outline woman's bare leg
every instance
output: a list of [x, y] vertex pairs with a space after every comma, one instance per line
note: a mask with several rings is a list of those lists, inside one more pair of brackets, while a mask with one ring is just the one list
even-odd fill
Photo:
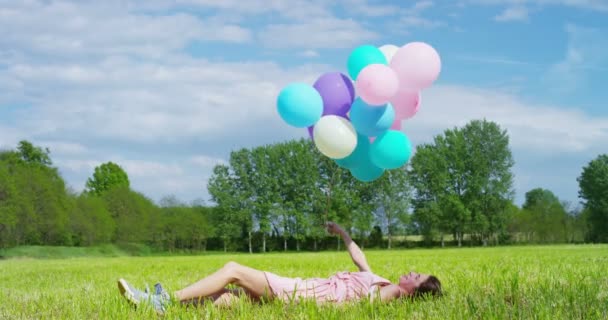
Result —
[[247, 267], [234, 262], [228, 262], [224, 267], [212, 274], [185, 288], [175, 292], [175, 296], [178, 300], [183, 301], [190, 300], [194, 298], [202, 298], [209, 297], [222, 292], [228, 284], [235, 284], [241, 287], [254, 297], [271, 297], [272, 294], [267, 281], [266, 277], [262, 271]]
[[243, 289], [242, 288], [232, 289], [228, 289], [224, 288], [221, 291], [210, 296], [194, 298], [189, 300], [182, 301], [183, 304], [187, 304], [198, 305], [202, 304], [206, 301], [209, 300], [213, 301], [213, 304], [217, 306], [228, 307], [232, 305], [235, 302], [239, 300], [241, 296], [246, 295], [250, 299], [254, 301], [260, 301], [257, 298], [252, 296]]

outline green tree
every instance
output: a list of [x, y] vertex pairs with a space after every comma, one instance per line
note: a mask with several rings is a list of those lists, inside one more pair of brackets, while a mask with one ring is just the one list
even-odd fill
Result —
[[473, 227], [472, 231], [478, 234], [485, 245], [492, 236], [497, 241], [497, 235], [504, 231], [506, 227], [505, 210], [514, 197], [512, 168], [514, 163], [509, 145], [509, 138], [506, 130], [502, 130], [498, 124], [484, 120], [473, 120], [462, 129], [465, 138], [467, 158], [466, 164], [468, 172], [466, 190], [463, 201], [467, 208], [471, 212]]
[[[415, 227], [419, 233], [423, 235], [425, 242], [430, 243], [439, 230], [443, 229], [440, 223], [440, 218], [441, 210], [439, 206], [440, 199], [448, 194], [448, 165], [446, 160], [437, 144], [423, 144], [418, 146], [415, 153], [410, 162], [411, 168], [410, 176], [412, 185], [416, 191], [412, 201], [414, 211], [413, 216], [413, 220]], [[440, 139], [437, 136], [435, 140]]]
[[524, 211], [528, 211], [529, 218], [528, 223], [529, 223], [537, 241], [544, 242], [563, 242], [567, 239], [566, 228], [567, 214], [563, 205], [557, 197], [551, 191], [540, 188], [536, 188], [527, 192], [525, 196], [525, 202], [522, 208]]
[[27, 163], [31, 163], [46, 166], [51, 166], [52, 162], [50, 156], [50, 150], [47, 148], [43, 148], [35, 146], [30, 142], [26, 140], [19, 141], [18, 149], [21, 159]]
[[386, 226], [386, 234], [388, 238], [388, 249], [392, 248], [392, 240], [393, 236], [405, 231], [403, 227], [409, 223], [409, 214], [408, 212], [411, 195], [411, 188], [408, 181], [407, 171], [405, 167], [397, 169], [386, 171], [382, 177], [375, 181], [376, 198], [377, 216], [383, 226]]
[[127, 174], [119, 165], [112, 162], [108, 162], [94, 168], [93, 176], [89, 178], [86, 183], [86, 192], [101, 196], [106, 192], [114, 188], [130, 188], [130, 182]]
[[71, 241], [68, 213], [70, 209], [70, 202], [66, 190], [65, 183], [56, 168], [49, 166], [52, 162], [48, 156], [49, 150], [44, 151], [28, 142], [22, 141], [19, 146], [20, 151], [3, 153], [0, 160], [8, 169], [8, 173], [12, 178], [12, 185], [15, 191], [11, 207], [17, 218], [17, 222], [13, 230], [13, 237], [15, 244], [58, 245], [69, 245]]
[[116, 226], [115, 232], [113, 240], [122, 243], [143, 243], [148, 241], [152, 241], [154, 235], [157, 231], [157, 226], [154, 221], [160, 221], [160, 215], [159, 208], [148, 198], [142, 194], [131, 190], [125, 186], [111, 188], [103, 193], [102, 197], [109, 212]]
[[275, 158], [270, 156], [268, 146], [262, 146], [253, 149], [251, 155], [254, 168], [252, 179], [255, 181], [254, 197], [253, 201], [254, 219], [258, 223], [258, 228], [262, 235], [262, 252], [267, 252], [267, 237], [270, 233], [272, 229], [272, 218], [271, 213], [277, 196], [278, 188], [276, 185], [276, 181], [273, 177], [273, 171], [276, 164], [272, 162]]
[[3, 161], [0, 153], [0, 248], [8, 247], [15, 244], [15, 235], [18, 219], [17, 215], [19, 206], [18, 199], [18, 194], [11, 174], [9, 171], [9, 167]]
[[233, 173], [233, 191], [232, 195], [234, 198], [235, 209], [238, 216], [239, 223], [246, 232], [248, 249], [249, 253], [253, 253], [252, 235], [253, 231], [254, 211], [253, 203], [255, 194], [254, 167], [252, 160], [251, 152], [247, 149], [242, 149], [231, 152], [229, 163]]
[[105, 243], [110, 243], [115, 231], [116, 225], [109, 212], [103, 199], [82, 193], [80, 196], [74, 196], [75, 203], [70, 213], [70, 223], [72, 238], [72, 244], [76, 246], [87, 246]]
[[213, 173], [208, 182], [208, 190], [212, 199], [217, 205], [215, 209], [212, 222], [215, 226], [217, 234], [222, 238], [224, 252], [227, 251], [229, 242], [237, 237], [239, 230], [240, 216], [238, 210], [238, 199], [233, 195], [236, 189], [234, 180], [230, 173], [230, 168], [225, 165], [216, 165], [213, 170]]
[[460, 245], [463, 233], [469, 232], [485, 244], [491, 239], [498, 241], [498, 235], [506, 232], [506, 211], [513, 198], [513, 176], [511, 169], [514, 163], [509, 146], [508, 134], [495, 123], [484, 120], [475, 120], [460, 128], [448, 129], [441, 135], [435, 136], [433, 144], [420, 145], [411, 162], [412, 183], [416, 191], [413, 202], [415, 223], [427, 238], [439, 232], [441, 236], [446, 233], [454, 233]]
[[608, 154], [602, 154], [591, 161], [584, 167], [581, 174], [577, 180], [579, 184], [579, 197], [583, 199], [583, 203], [588, 213], [589, 232], [588, 239], [594, 242], [608, 242]]

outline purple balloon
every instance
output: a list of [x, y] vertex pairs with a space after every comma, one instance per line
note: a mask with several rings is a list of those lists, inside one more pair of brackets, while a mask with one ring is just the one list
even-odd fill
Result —
[[310, 126], [307, 128], [310, 138], [313, 139], [313, 134], [314, 126]]
[[337, 72], [332, 72], [321, 75], [314, 84], [313, 86], [320, 94], [322, 98], [324, 106], [323, 115], [336, 115], [345, 116], [350, 109], [355, 97], [355, 91], [351, 80], [344, 74]]

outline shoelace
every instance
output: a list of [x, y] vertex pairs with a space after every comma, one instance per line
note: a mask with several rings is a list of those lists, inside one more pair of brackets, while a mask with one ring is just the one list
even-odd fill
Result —
[[163, 293], [164, 291], [161, 284], [160, 283], [156, 283], [154, 286], [155, 290], [155, 294], [159, 294], [159, 295]]
[[[154, 286], [155, 290], [154, 294], [160, 294], [164, 291], [161, 284], [160, 283], [156, 283]], [[146, 284], [146, 288], [145, 288], [144, 292], [148, 294], [150, 293], [150, 289], [148, 284]]]

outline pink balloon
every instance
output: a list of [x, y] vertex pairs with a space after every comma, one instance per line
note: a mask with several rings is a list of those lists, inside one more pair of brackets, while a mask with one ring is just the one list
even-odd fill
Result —
[[390, 130], [394, 130], [399, 131], [402, 129], [402, 118], [395, 117], [395, 119], [391, 127], [390, 126]]
[[411, 42], [400, 48], [394, 55], [390, 63], [390, 67], [397, 73], [399, 80], [400, 87], [405, 87], [415, 89], [423, 89], [430, 86], [438, 77], [441, 70], [441, 62], [440, 57], [436, 50], [431, 46], [422, 42]]
[[421, 98], [420, 91], [410, 89], [406, 88], [401, 88], [397, 93], [390, 101], [395, 111], [395, 119], [408, 119], [414, 116], [418, 112], [420, 105]]
[[362, 69], [360, 72], [355, 83], [355, 89], [360, 98], [368, 104], [374, 106], [381, 106], [387, 103], [397, 92], [399, 88], [399, 82], [396, 72], [386, 65], [380, 64], [371, 64]]

